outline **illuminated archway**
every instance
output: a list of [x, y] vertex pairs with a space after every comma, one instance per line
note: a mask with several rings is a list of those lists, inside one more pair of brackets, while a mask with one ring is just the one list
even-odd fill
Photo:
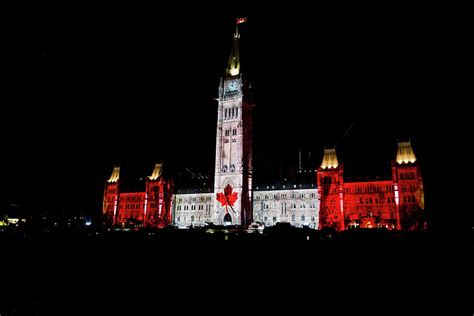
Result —
[[232, 218], [230, 214], [228, 213], [226, 214], [225, 215], [223, 221], [224, 219], [224, 225], [227, 226], [232, 225]]

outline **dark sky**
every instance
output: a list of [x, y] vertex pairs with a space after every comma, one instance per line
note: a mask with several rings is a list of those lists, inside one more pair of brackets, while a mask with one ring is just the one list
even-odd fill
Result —
[[[390, 161], [395, 153], [397, 140], [411, 139], [424, 172], [427, 192], [435, 192], [435, 148], [445, 134], [439, 130], [446, 117], [435, 109], [446, 95], [441, 88], [453, 66], [446, 58], [453, 41], [450, 15], [439, 8], [417, 7], [396, 8], [388, 7], [373, 8], [357, 7], [315, 8], [288, 4], [282, 7], [254, 8], [223, 8], [219, 11], [201, 8], [97, 7], [32, 8], [12, 18], [3, 47], [4, 60], [8, 82], [1, 127], [2, 150], [1, 181], [2, 185], [1, 204], [11, 203], [43, 209], [62, 209], [91, 212], [100, 206], [103, 184], [115, 163], [120, 163], [130, 177], [146, 176], [151, 172], [154, 161], [163, 159], [171, 175], [189, 166], [207, 172], [213, 168], [215, 136], [217, 84], [224, 72], [231, 44], [236, 16], [247, 16], [249, 22], [242, 27], [241, 56], [244, 75], [252, 84], [255, 95], [255, 178], [263, 183], [274, 177], [275, 169], [282, 165], [286, 174], [297, 166], [298, 146], [302, 146], [304, 167], [315, 167], [321, 162], [323, 146], [338, 144], [338, 157], [345, 163], [347, 175], [383, 175], [389, 172]], [[428, 196], [427, 201], [437, 204]]]

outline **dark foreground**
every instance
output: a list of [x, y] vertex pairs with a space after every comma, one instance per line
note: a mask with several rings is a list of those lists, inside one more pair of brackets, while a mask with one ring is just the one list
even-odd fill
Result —
[[[426, 312], [433, 309], [449, 307], [452, 315], [461, 314], [461, 310], [472, 316], [473, 259], [474, 248], [470, 242], [458, 242], [419, 232], [392, 232], [384, 230], [357, 230], [340, 233], [280, 227], [261, 232], [219, 227], [203, 229], [181, 230], [173, 229], [132, 231], [112, 231], [92, 229], [78, 232], [56, 231], [42, 231], [4, 232], [0, 234], [1, 278], [0, 315], [164, 315], [181, 313], [206, 314], [226, 313], [230, 310], [244, 314], [250, 313], [252, 304], [266, 314], [279, 313], [281, 308], [290, 308], [293, 315], [310, 314], [332, 315], [345, 310], [364, 311], [369, 304], [371, 311], [384, 315], [398, 311], [403, 315], [416, 308]], [[320, 312], [323, 305], [330, 312]], [[165, 312], [169, 307], [173, 313]]]

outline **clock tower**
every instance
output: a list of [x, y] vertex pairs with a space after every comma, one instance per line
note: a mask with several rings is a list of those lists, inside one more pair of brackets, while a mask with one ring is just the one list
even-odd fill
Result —
[[252, 112], [253, 105], [248, 98], [248, 85], [243, 81], [240, 69], [239, 48], [240, 35], [237, 23], [236, 31], [234, 35], [233, 44], [226, 72], [225, 78], [220, 81], [219, 87], [217, 124], [216, 147], [215, 174], [214, 184], [215, 200], [214, 213], [212, 219], [215, 225], [238, 225], [246, 227], [251, 223], [253, 214], [252, 207]]

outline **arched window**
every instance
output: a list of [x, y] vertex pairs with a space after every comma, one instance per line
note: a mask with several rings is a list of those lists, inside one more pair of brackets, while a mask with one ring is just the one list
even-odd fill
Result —
[[226, 107], [225, 112], [225, 118], [227, 118], [228, 114], [228, 110]]
[[295, 221], [295, 214], [293, 212], [292, 217], [292, 221]]
[[364, 198], [360, 197], [360, 204], [363, 204], [363, 199]]
[[191, 218], [191, 222], [194, 222], [194, 215], [192, 215]]
[[414, 195], [412, 195], [412, 202], [415, 203], [416, 201], [416, 199]]
[[377, 204], [379, 203], [379, 202], [377, 197], [375, 200], [376, 205]]
[[301, 217], [301, 221], [304, 222], [305, 220], [305, 215], [302, 215]]
[[370, 200], [370, 204], [373, 204], [373, 201], [371, 197]]
[[367, 203], [365, 204], [369, 204], [369, 201], [367, 197], [365, 202]]
[[404, 203], [408, 202], [407, 201], [406, 196], [404, 196], [403, 199]]

